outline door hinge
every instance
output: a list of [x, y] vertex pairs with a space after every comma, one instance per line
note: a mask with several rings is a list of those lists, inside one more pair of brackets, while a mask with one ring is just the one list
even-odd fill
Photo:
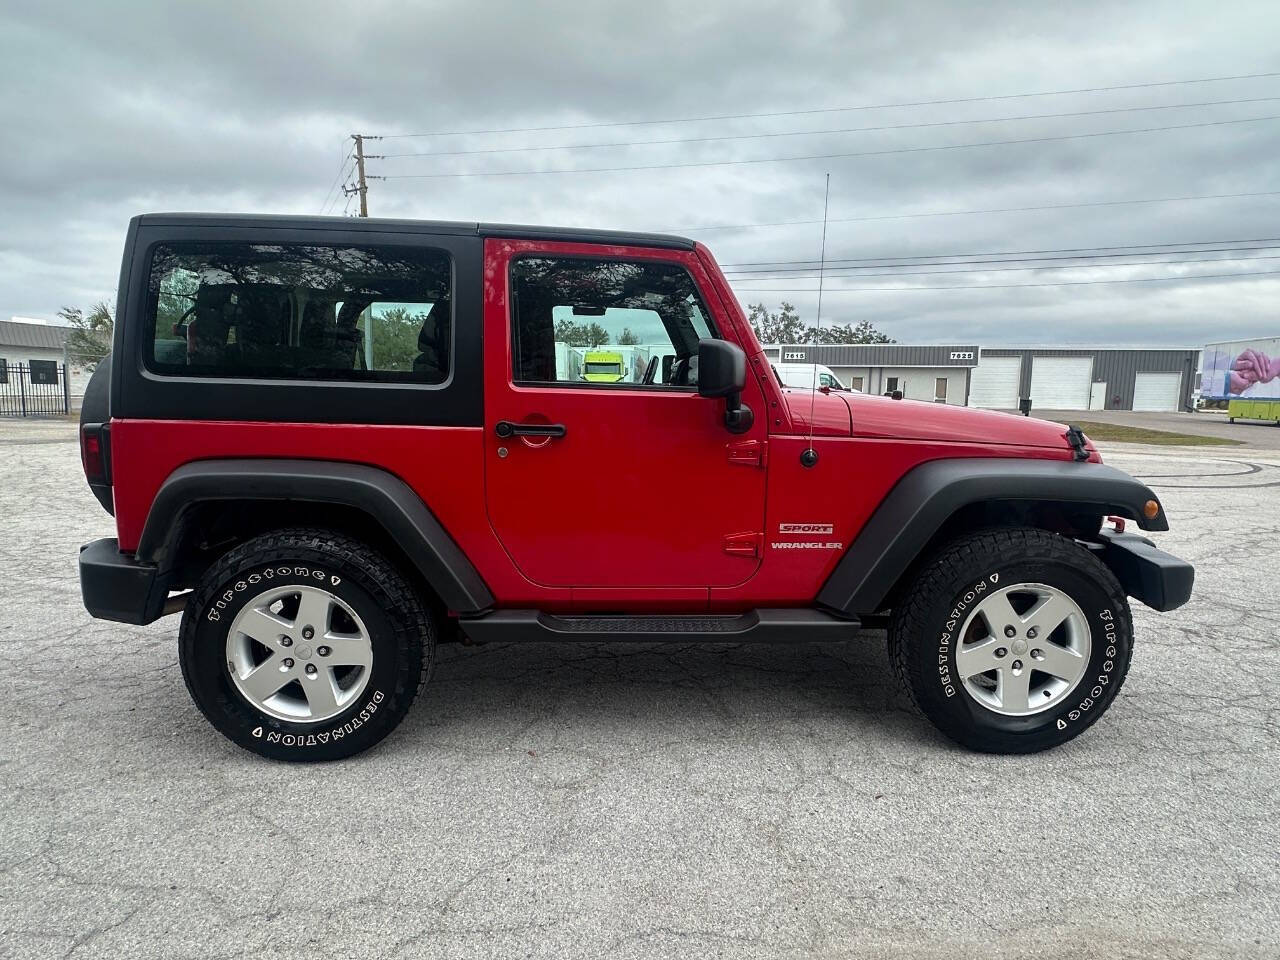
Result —
[[759, 532], [747, 532], [728, 535], [723, 538], [723, 549], [726, 554], [737, 556], [752, 557], [760, 557], [763, 538], [763, 534]]
[[767, 442], [758, 440], [745, 440], [727, 444], [728, 459], [730, 463], [744, 466], [765, 467], [767, 462]]

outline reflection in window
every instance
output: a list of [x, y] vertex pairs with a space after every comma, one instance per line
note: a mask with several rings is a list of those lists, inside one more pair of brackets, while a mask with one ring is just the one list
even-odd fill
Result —
[[717, 336], [688, 270], [676, 264], [658, 262], [530, 257], [516, 260], [511, 264], [514, 373], [516, 381], [599, 384], [695, 386], [698, 340]]
[[451, 353], [451, 264], [446, 252], [431, 249], [278, 244], [177, 243], [155, 249], [151, 268], [148, 306], [154, 337], [149, 366], [161, 373], [256, 378], [301, 378], [440, 383], [448, 379]]

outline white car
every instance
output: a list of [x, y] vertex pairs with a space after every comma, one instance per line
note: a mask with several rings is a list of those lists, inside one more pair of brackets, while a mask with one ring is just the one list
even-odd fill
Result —
[[829, 367], [823, 364], [803, 363], [775, 363], [771, 365], [781, 384], [787, 387], [804, 389], [823, 388], [850, 392], [862, 392], [850, 389], [839, 380]]

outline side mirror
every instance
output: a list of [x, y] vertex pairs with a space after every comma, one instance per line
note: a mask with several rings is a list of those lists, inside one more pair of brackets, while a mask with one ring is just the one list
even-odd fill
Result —
[[754, 416], [749, 407], [741, 402], [740, 395], [746, 381], [746, 357], [744, 351], [736, 345], [727, 341], [714, 339], [700, 339], [698, 353], [698, 391], [701, 396], [725, 399], [724, 425], [732, 433], [745, 433], [753, 426]]

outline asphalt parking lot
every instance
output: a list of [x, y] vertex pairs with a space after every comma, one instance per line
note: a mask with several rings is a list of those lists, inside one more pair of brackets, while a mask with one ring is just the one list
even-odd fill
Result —
[[950, 745], [910, 712], [892, 684], [880, 633], [848, 645], [757, 647], [444, 646], [434, 679], [402, 728], [375, 752], [336, 765], [293, 766], [262, 761], [224, 741], [193, 708], [176, 665], [176, 617], [143, 628], [95, 622], [81, 609], [75, 561], [79, 543], [114, 531], [83, 483], [71, 425], [0, 423], [0, 648], [7, 674], [0, 710], [0, 956], [7, 957], [760, 957], [1274, 957], [1280, 954], [1280, 640], [1280, 454], [1247, 448], [1103, 447], [1107, 460], [1148, 480], [1164, 499], [1174, 529], [1156, 539], [1198, 566], [1193, 602], [1171, 616], [1135, 609], [1137, 646], [1128, 683], [1107, 717], [1081, 738], [1050, 754], [1011, 758], [972, 755]]

